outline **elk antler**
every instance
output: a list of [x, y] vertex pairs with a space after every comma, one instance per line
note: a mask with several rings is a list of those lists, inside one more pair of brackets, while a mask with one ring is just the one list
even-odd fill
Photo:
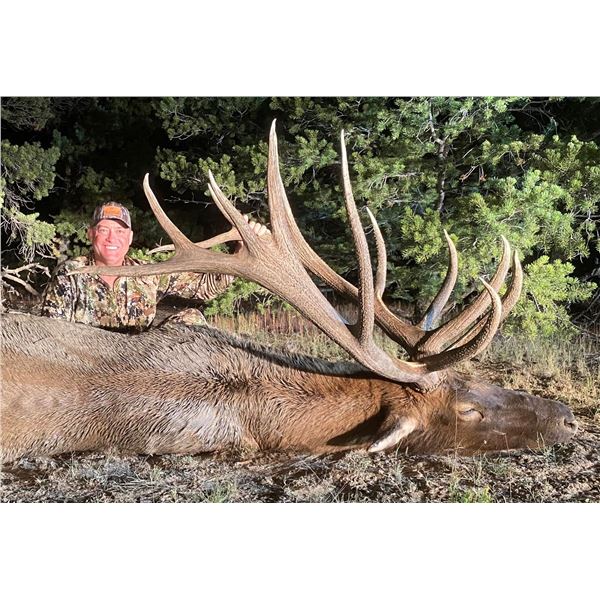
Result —
[[[228, 231], [208, 239], [197, 242], [194, 244], [198, 247], [207, 249], [231, 241], [238, 241], [243, 240], [235, 227], [233, 227]], [[148, 254], [152, 255], [161, 252], [166, 252], [173, 251], [175, 248], [174, 244], [165, 244], [149, 250]]]
[[[491, 341], [503, 317], [502, 304], [497, 292], [506, 274], [510, 248], [505, 240], [505, 256], [491, 284], [483, 283], [485, 289], [472, 308], [441, 327], [432, 331], [428, 330], [439, 317], [454, 285], [457, 269], [456, 251], [450, 237], [445, 233], [450, 251], [449, 271], [442, 287], [418, 327], [391, 313], [381, 299], [385, 285], [386, 255], [384, 242], [373, 216], [369, 213], [374, 228], [378, 258], [378, 268], [374, 282], [368, 247], [352, 194], [343, 131], [341, 137], [342, 171], [345, 201], [356, 249], [359, 271], [359, 284], [356, 288], [332, 270], [310, 247], [302, 235], [293, 217], [280, 174], [274, 121], [270, 131], [267, 185], [272, 232], [260, 237], [252, 230], [242, 215], [225, 196], [209, 171], [209, 191], [214, 201], [244, 242], [243, 248], [236, 255], [218, 254], [205, 249], [206, 242], [195, 245], [174, 225], [161, 208], [145, 176], [143, 186], [153, 212], [165, 231], [172, 238], [175, 254], [167, 261], [155, 264], [124, 267], [88, 267], [74, 272], [100, 273], [114, 275], [152, 275], [190, 271], [224, 273], [253, 280], [289, 302], [359, 362], [372, 371], [392, 380], [429, 387], [439, 380], [435, 372], [481, 352]], [[336, 290], [359, 303], [359, 321], [349, 327], [315, 285], [308, 273], [312, 272]], [[375, 321], [414, 358], [418, 354], [419, 360], [406, 361], [390, 356], [374, 343], [373, 329]], [[517, 293], [514, 276], [507, 296], [512, 300]], [[457, 338], [454, 347], [441, 349]], [[479, 317], [491, 306], [487, 317]]]

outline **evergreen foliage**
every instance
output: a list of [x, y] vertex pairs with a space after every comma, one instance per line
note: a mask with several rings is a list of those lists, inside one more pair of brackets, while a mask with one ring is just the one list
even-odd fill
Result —
[[55, 146], [44, 150], [38, 142], [31, 143], [26, 142], [21, 145], [14, 145], [4, 139], [1, 144], [2, 158], [2, 173], [0, 181], [0, 212], [3, 231], [8, 235], [6, 242], [14, 244], [20, 257], [27, 261], [33, 260], [36, 255], [46, 253], [55, 234], [55, 226], [39, 219], [39, 212], [34, 212], [36, 203], [47, 197], [54, 184], [55, 176], [55, 165], [59, 157], [59, 151]]
[[[460, 277], [450, 303], [456, 307], [481, 287], [476, 277], [492, 275], [501, 251], [500, 234], [507, 237], [525, 263], [525, 292], [508, 325], [538, 336], [571, 329], [568, 307], [589, 300], [594, 292], [594, 274], [600, 266], [598, 219], [600, 196], [599, 104], [595, 98], [466, 98], [6, 98], [2, 100], [2, 222], [6, 233], [3, 262], [41, 259], [49, 246], [57, 256], [85, 250], [85, 227], [96, 203], [117, 199], [131, 209], [136, 231], [135, 246], [142, 251], [164, 240], [141, 191], [142, 176], [148, 171], [173, 220], [196, 240], [224, 230], [227, 225], [210, 200], [206, 189], [208, 169], [241, 210], [266, 219], [267, 136], [271, 120], [277, 117], [281, 170], [292, 208], [307, 239], [325, 260], [351, 281], [356, 279], [356, 265], [343, 207], [340, 179], [339, 134], [345, 131], [354, 194], [359, 206], [369, 206], [380, 224], [388, 249], [387, 299], [409, 303], [417, 313], [429, 303], [445, 276], [447, 255], [442, 229], [447, 230], [459, 249]], [[256, 298], [256, 286], [241, 281], [208, 309], [225, 313], [244, 300]]]

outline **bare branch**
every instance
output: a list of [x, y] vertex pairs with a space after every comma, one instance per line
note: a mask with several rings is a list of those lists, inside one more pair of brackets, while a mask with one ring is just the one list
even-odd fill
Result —
[[4, 271], [1, 272], [0, 278], [3, 280], [8, 280], [18, 284], [24, 288], [32, 295], [36, 297], [40, 297], [42, 295], [36, 290], [28, 283], [19, 278]]

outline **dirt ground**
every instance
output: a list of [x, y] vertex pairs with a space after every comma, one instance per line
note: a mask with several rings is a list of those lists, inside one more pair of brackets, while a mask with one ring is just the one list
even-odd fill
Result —
[[[411, 502], [600, 502], [600, 416], [595, 402], [582, 402], [577, 387], [551, 384], [544, 373], [529, 373], [515, 381], [511, 364], [486, 360], [472, 362], [469, 368], [489, 381], [558, 399], [570, 405], [578, 420], [580, 429], [571, 442], [539, 451], [517, 451], [498, 455], [473, 457], [443, 456], [409, 456], [398, 453], [372, 455], [361, 451], [322, 456], [296, 454], [231, 452], [196, 456], [123, 456], [86, 453], [47, 458], [25, 459], [4, 466], [0, 475], [0, 500], [5, 503], [26, 502]], [[587, 386], [588, 393], [597, 394], [597, 385]]]
[[600, 498], [600, 428], [586, 419], [581, 432], [571, 443], [541, 452], [515, 452], [505, 456], [481, 457], [374, 455], [359, 450], [340, 455], [316, 456], [264, 453], [251, 456], [230, 453], [207, 456], [161, 456], [157, 457], [109, 456], [91, 453], [47, 459], [25, 459], [4, 468], [2, 473], [1, 500], [5, 502], [598, 502]]

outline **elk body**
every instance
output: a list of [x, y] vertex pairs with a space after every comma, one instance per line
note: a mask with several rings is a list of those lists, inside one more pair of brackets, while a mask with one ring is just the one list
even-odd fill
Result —
[[574, 434], [574, 418], [568, 408], [559, 403], [450, 374], [434, 391], [424, 392], [384, 379], [353, 363], [333, 363], [297, 354], [282, 353], [209, 327], [169, 326], [134, 335], [116, 333], [62, 321], [10, 313], [2, 318], [3, 349], [1, 430], [4, 459], [78, 451], [116, 449], [126, 452], [148, 454], [208, 452], [227, 448], [284, 449], [323, 452], [353, 448], [383, 449], [398, 446], [414, 453], [438, 453], [450, 450], [471, 453], [566, 442]]
[[[522, 278], [519, 262], [507, 241], [495, 275], [476, 300], [456, 317], [435, 328], [457, 277], [457, 254], [447, 233], [450, 259], [445, 282], [421, 321], [415, 325], [393, 314], [382, 301], [386, 268], [385, 245], [371, 214], [377, 245], [377, 272], [373, 278], [367, 244], [352, 196], [344, 145], [342, 139], [342, 166], [346, 205], [357, 251], [360, 284], [356, 288], [332, 271], [308, 246], [294, 222], [279, 173], [274, 125], [269, 143], [268, 188], [272, 233], [259, 239], [210, 176], [210, 193], [246, 245], [238, 255], [216, 254], [188, 240], [163, 213], [145, 177], [144, 188], [157, 219], [174, 242], [175, 256], [164, 263], [131, 267], [102, 267], [101, 273], [130, 276], [189, 271], [227, 273], [253, 280], [287, 300], [351, 355], [358, 363], [332, 363], [296, 354], [284, 354], [208, 327], [191, 328], [172, 326], [131, 336], [60, 321], [11, 314], [3, 316], [3, 384], [1, 414], [2, 451], [5, 461], [26, 455], [109, 449], [148, 454], [205, 452], [234, 447], [293, 449], [321, 452], [362, 447], [373, 451], [399, 447], [415, 453], [453, 451], [472, 453], [549, 445], [570, 440], [577, 427], [571, 411], [561, 403], [480, 382], [454, 373], [450, 367], [481, 352], [491, 341], [500, 324], [519, 296]], [[307, 270], [359, 305], [359, 320], [350, 326], [321, 294]], [[388, 355], [375, 344], [372, 333], [375, 322], [408, 353], [408, 360]], [[512, 279], [502, 300], [497, 294], [512, 264]]]

